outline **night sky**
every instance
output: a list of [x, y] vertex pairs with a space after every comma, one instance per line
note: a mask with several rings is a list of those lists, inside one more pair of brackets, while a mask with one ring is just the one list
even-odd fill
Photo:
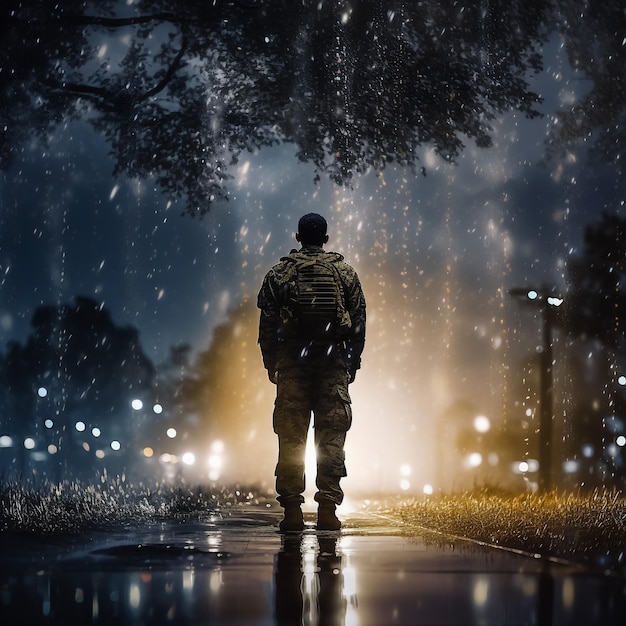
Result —
[[[539, 325], [506, 294], [514, 286], [549, 284], [565, 290], [564, 273], [568, 256], [581, 248], [584, 226], [605, 211], [622, 213], [626, 186], [619, 166], [591, 161], [583, 147], [559, 160], [544, 162], [544, 141], [557, 107], [577, 100], [590, 87], [569, 65], [556, 36], [546, 47], [545, 70], [531, 84], [544, 98], [542, 119], [528, 120], [511, 112], [494, 121], [494, 147], [484, 150], [469, 143], [456, 164], [445, 163], [428, 147], [420, 149], [424, 175], [392, 164], [379, 176], [373, 171], [355, 179], [352, 188], [338, 187], [325, 178], [314, 184], [314, 168], [297, 160], [293, 146], [282, 145], [242, 155], [230, 182], [230, 201], [216, 203], [202, 220], [180, 215], [184, 207], [164, 195], [151, 181], [114, 178], [106, 141], [83, 121], [57, 128], [47, 148], [35, 140], [21, 151], [0, 182], [0, 343], [26, 340], [33, 311], [40, 305], [67, 303], [80, 294], [102, 301], [117, 324], [137, 326], [146, 354], [158, 364], [175, 344], [190, 343], [196, 352], [208, 349], [213, 331], [244, 298], [254, 300], [264, 273], [296, 244], [293, 238], [298, 218], [309, 210], [321, 213], [329, 220], [329, 249], [341, 252], [360, 274], [367, 300], [369, 325], [363, 367], [352, 389], [355, 424], [349, 440], [349, 467], [367, 463], [381, 470], [389, 457], [412, 463], [419, 483], [433, 480], [431, 440], [436, 418], [454, 401], [466, 398], [497, 422], [510, 366], [539, 342]], [[396, 466], [381, 475], [381, 485], [395, 479]], [[260, 418], [270, 430], [270, 414]]]

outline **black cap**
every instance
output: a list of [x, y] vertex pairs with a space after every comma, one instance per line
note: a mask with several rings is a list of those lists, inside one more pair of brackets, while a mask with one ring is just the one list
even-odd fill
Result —
[[301, 243], [313, 245], [324, 245], [327, 232], [327, 223], [324, 217], [315, 213], [308, 213], [300, 218], [298, 225], [298, 232]]

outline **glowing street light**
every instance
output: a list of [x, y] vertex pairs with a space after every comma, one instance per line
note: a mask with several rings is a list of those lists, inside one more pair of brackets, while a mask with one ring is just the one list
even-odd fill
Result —
[[539, 490], [544, 491], [551, 489], [552, 439], [552, 413], [553, 395], [552, 372], [552, 338], [553, 310], [563, 305], [563, 299], [553, 295], [553, 291], [547, 287], [533, 288], [523, 287], [525, 288], [513, 288], [508, 291], [510, 295], [540, 308], [542, 314], [543, 328], [543, 346], [541, 362], [540, 393], [540, 425], [539, 476]]

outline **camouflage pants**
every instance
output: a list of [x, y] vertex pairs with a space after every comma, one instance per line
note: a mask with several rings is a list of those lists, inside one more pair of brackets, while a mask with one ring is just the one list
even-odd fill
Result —
[[344, 445], [347, 432], [351, 425], [352, 416], [348, 386], [348, 375], [345, 368], [337, 365], [320, 367], [310, 364], [304, 367], [281, 369], [278, 376], [277, 393], [273, 418], [273, 426], [279, 440], [279, 454], [276, 469], [276, 487], [279, 502], [284, 505], [288, 501], [303, 503], [304, 499], [302, 495], [305, 489], [305, 459], [306, 441], [312, 413], [317, 457], [316, 493], [315, 498], [318, 502], [329, 501], [340, 505], [344, 495], [339, 484], [341, 477], [346, 476]]

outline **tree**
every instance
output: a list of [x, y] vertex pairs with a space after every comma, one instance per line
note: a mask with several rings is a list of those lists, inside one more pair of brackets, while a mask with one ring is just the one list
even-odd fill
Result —
[[314, 163], [318, 176], [327, 176], [338, 184], [349, 184], [354, 175], [372, 169], [379, 173], [392, 161], [414, 168], [418, 166], [418, 146], [432, 146], [445, 160], [454, 161], [468, 139], [485, 148], [491, 145], [491, 123], [497, 114], [512, 109], [534, 118], [541, 98], [529, 89], [528, 74], [542, 70], [541, 51], [551, 20], [546, 0], [496, 0], [487, 4], [425, 1], [410, 3], [399, 0], [361, 0], [313, 3], [267, 1], [139, 0], [131, 4], [119, 0], [87, 1], [21, 0], [4, 8], [6, 42], [0, 54], [0, 108], [4, 128], [0, 141], [0, 161], [6, 168], [13, 152], [34, 133], [44, 142], [57, 125], [79, 117], [87, 120], [109, 141], [116, 174], [153, 179], [171, 198], [182, 198], [190, 214], [204, 214], [215, 200], [228, 198], [229, 169], [243, 153], [281, 142], [295, 144], [299, 159]]
[[267, 480], [271, 478], [275, 464], [276, 444], [271, 422], [272, 405], [275, 391], [265, 375], [257, 342], [258, 328], [258, 310], [252, 300], [246, 300], [229, 313], [228, 319], [215, 329], [210, 346], [199, 354], [190, 373], [183, 398], [187, 413], [196, 415], [199, 422], [189, 438], [200, 449], [208, 451], [216, 440], [225, 443], [227, 462], [225, 473], [231, 480], [251, 482]]
[[[9, 343], [5, 357], [3, 375], [6, 385], [6, 400], [2, 421], [3, 431], [20, 439], [29, 436], [39, 440], [39, 449], [46, 450], [45, 441], [61, 451], [64, 462], [70, 461], [71, 442], [85, 444], [95, 426], [110, 443], [113, 436], [127, 443], [134, 425], [130, 424], [130, 399], [146, 393], [152, 388], [154, 373], [153, 365], [141, 348], [138, 331], [131, 327], [119, 327], [114, 324], [107, 310], [91, 298], [77, 297], [74, 305], [42, 306], [36, 310], [32, 320], [33, 330], [24, 345], [17, 342]], [[74, 434], [76, 421], [83, 422], [85, 435]], [[90, 444], [81, 446], [87, 450], [98, 445], [92, 438]]]
[[571, 0], [556, 0], [557, 29], [561, 32], [570, 63], [589, 83], [590, 87], [581, 99], [568, 108], [558, 111], [556, 115], [557, 122], [548, 138], [550, 156], [572, 149], [582, 141], [591, 147], [592, 154], [602, 160], [610, 162], [624, 158], [626, 153], [626, 47], [623, 43], [626, 30], [626, 14], [622, 3], [618, 0], [609, 0], [605, 2], [580, 4]]

